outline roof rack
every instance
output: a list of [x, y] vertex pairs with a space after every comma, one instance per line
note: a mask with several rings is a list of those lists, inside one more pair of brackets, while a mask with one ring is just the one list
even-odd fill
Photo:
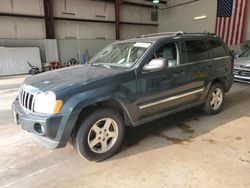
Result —
[[175, 36], [187, 34], [201, 34], [212, 35], [216, 35], [213, 33], [207, 32], [203, 32], [197, 33], [199, 32], [195, 33], [187, 33], [182, 31], [178, 31], [176, 32], [165, 32], [157, 33], [142, 35], [137, 38], [141, 38], [147, 37], [162, 36]]
[[189, 32], [191, 33], [184, 32], [184, 34], [202, 34], [211, 35], [215, 35], [215, 33], [211, 33], [206, 31], [202, 32]]
[[160, 36], [172, 36], [181, 35], [185, 33], [182, 31], [178, 31], [176, 32], [165, 32], [155, 33], [143, 35], [139, 36], [139, 38], [149, 37]]

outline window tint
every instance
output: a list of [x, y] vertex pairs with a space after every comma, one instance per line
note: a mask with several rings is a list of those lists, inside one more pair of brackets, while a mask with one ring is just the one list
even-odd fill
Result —
[[189, 40], [185, 41], [188, 58], [188, 61], [191, 62], [199, 61], [203, 60], [208, 59], [208, 52], [205, 42], [202, 40]]
[[210, 49], [212, 52], [214, 58], [227, 56], [227, 53], [224, 47], [220, 42], [219, 40], [208, 40], [210, 48]]
[[170, 43], [166, 44], [159, 48], [159, 49], [155, 54], [155, 58], [162, 58], [166, 59], [166, 62], [168, 62], [168, 67], [174, 66], [178, 65], [178, 53], [177, 44], [175, 43]]

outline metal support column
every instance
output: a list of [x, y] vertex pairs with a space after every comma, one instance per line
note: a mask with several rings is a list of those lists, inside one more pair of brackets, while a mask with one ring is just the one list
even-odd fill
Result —
[[116, 36], [116, 40], [120, 40], [120, 0], [115, 0], [115, 24]]
[[53, 13], [53, 9], [52, 0], [43, 0], [44, 4], [44, 15], [46, 31], [46, 38], [49, 39], [54, 39], [55, 37], [54, 19]]

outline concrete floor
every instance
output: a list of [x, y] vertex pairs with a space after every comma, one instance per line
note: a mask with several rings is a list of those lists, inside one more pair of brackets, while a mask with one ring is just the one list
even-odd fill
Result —
[[0, 79], [0, 187], [61, 187], [99, 187], [151, 187], [250, 187], [250, 85], [235, 83], [231, 91], [226, 97], [225, 109], [220, 114], [212, 116], [205, 115], [197, 109], [188, 110], [166, 118], [135, 128], [127, 130], [122, 150], [115, 156], [110, 159], [100, 163], [90, 162], [79, 157], [76, 151], [69, 145], [65, 148], [52, 151], [44, 148], [35, 142], [32, 136], [13, 123], [10, 105], [17, 93], [19, 84], [23, 80], [23, 76], [12, 79]]

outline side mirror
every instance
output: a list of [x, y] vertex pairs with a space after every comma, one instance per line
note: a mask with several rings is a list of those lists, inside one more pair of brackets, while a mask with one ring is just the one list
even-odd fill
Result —
[[154, 71], [158, 71], [163, 69], [167, 67], [167, 64], [165, 59], [161, 58], [156, 58], [158, 59], [152, 59], [148, 64], [144, 65], [143, 70], [147, 72]]

